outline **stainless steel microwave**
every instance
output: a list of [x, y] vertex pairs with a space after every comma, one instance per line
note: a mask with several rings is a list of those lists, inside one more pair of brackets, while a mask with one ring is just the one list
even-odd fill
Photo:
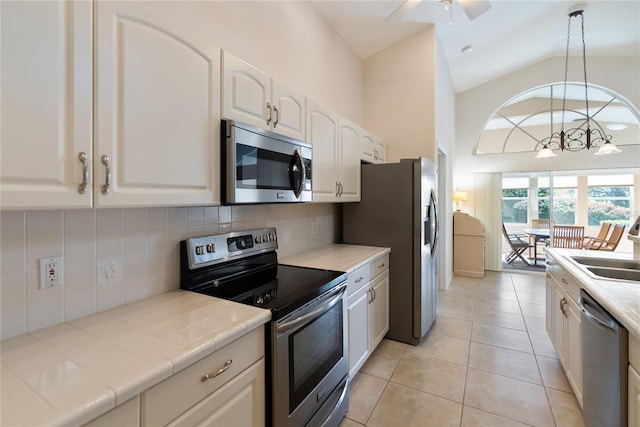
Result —
[[257, 128], [231, 120], [222, 120], [222, 142], [222, 191], [224, 204], [245, 204], [295, 202], [312, 202], [312, 176], [311, 172], [312, 156], [312, 147], [308, 143]]

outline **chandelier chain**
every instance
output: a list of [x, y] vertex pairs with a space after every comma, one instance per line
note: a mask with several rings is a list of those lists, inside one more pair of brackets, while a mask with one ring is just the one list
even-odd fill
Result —
[[[587, 74], [586, 53], [585, 33], [584, 28], [584, 15], [580, 12], [581, 22], [582, 45], [583, 61], [584, 78], [585, 98], [585, 103], [587, 123], [587, 129], [591, 128], [590, 127], [589, 104], [588, 99]], [[565, 79], [566, 82], [566, 76]]]
[[569, 53], [570, 39], [571, 19], [568, 19], [567, 32], [566, 54], [565, 57], [564, 79], [563, 92], [562, 113], [561, 122], [561, 130], [564, 131], [565, 114], [566, 98], [567, 87], [568, 69]]

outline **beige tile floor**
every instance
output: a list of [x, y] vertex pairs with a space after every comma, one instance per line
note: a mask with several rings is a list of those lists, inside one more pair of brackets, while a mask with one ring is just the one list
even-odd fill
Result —
[[543, 274], [502, 273], [488, 272], [483, 280], [455, 276], [447, 292], [439, 292], [438, 317], [426, 339], [418, 347], [385, 339], [351, 382], [350, 409], [340, 427], [363, 426], [462, 426], [554, 426], [563, 427], [584, 426], [580, 408], [545, 330], [545, 278]]

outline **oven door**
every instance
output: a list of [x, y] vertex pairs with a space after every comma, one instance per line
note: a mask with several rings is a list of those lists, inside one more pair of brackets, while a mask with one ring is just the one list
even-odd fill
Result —
[[[328, 417], [335, 417], [336, 412], [340, 412], [338, 420], [342, 418], [348, 406], [345, 378], [348, 374], [346, 322], [346, 284], [342, 283], [312, 301], [279, 321], [272, 324], [272, 334], [275, 341], [272, 360], [273, 370], [272, 387], [273, 425], [278, 427], [299, 426], [306, 425], [319, 410], [326, 411]], [[324, 404], [336, 406], [334, 408], [323, 408]], [[326, 420], [322, 420], [317, 424], [325, 424]]]
[[224, 166], [226, 183], [225, 190], [225, 204], [249, 203], [303, 202], [312, 200], [311, 175], [311, 146], [306, 143], [232, 121], [226, 121], [223, 127], [227, 133], [225, 140]]

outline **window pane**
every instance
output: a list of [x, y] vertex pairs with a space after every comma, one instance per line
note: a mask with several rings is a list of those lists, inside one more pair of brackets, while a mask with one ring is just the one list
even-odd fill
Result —
[[588, 187], [588, 224], [591, 226], [599, 226], [603, 222], [609, 222], [615, 224], [630, 224], [631, 218], [631, 204], [632, 187], [626, 186], [601, 186], [597, 187]]
[[502, 204], [502, 219], [504, 223], [508, 223], [527, 224], [528, 222], [527, 214], [528, 208], [528, 201], [523, 199], [517, 200], [503, 199]]

